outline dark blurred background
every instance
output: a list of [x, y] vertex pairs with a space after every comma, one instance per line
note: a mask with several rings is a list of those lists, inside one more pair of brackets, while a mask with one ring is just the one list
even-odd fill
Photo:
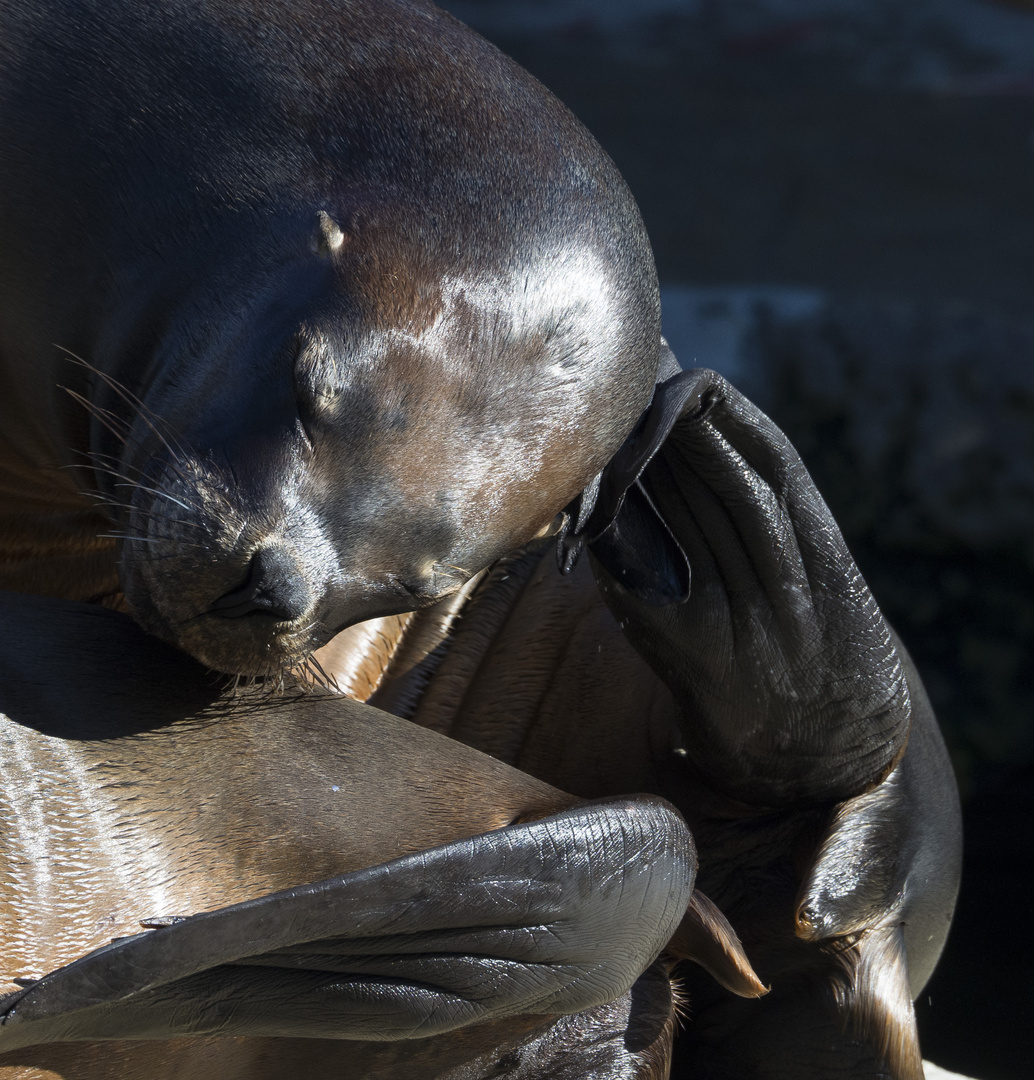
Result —
[[967, 848], [959, 910], [941, 966], [917, 1004], [925, 1057], [983, 1080], [1025, 1080], [1034, 1074], [1034, 891], [1034, 302], [1034, 0], [447, 0], [443, 5], [500, 45], [565, 101], [613, 156], [639, 201], [658, 259], [666, 333], [684, 365], [717, 367], [775, 418], [800, 449], [881, 604], [915, 656], [944, 727], [964, 797]]

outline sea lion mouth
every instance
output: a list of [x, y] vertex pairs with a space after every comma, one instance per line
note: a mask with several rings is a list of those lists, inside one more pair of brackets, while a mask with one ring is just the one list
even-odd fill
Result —
[[[160, 516], [160, 497], [142, 503], [139, 518], [147, 530], [124, 539], [120, 554], [120, 578], [130, 610], [145, 630], [185, 651], [213, 670], [236, 676], [276, 678], [299, 666], [343, 628], [370, 618], [409, 611], [432, 604], [464, 582], [469, 575], [445, 564], [427, 574], [415, 570], [407, 575], [342, 568], [337, 544], [317, 514], [294, 502], [289, 516], [279, 504], [267, 507], [260, 540], [247, 526], [240, 528], [243, 512], [231, 513], [199, 487], [190, 496], [191, 509], [213, 505], [224, 512], [191, 513], [179, 507], [177, 520]], [[352, 546], [356, 564], [362, 564], [363, 549]], [[150, 484], [152, 493], [164, 488]]]
[[254, 677], [279, 677], [292, 669], [302, 666], [315, 650], [325, 643], [333, 635], [322, 631], [317, 621], [311, 621], [298, 625], [278, 620], [275, 616], [257, 612], [252, 612], [234, 619], [231, 633], [222, 618], [204, 613], [174, 629], [171, 635], [163, 635], [211, 669], [225, 674]]
[[354, 592], [332, 588], [296, 619], [284, 619], [272, 599], [273, 608], [261, 608], [241, 590], [226, 594], [208, 609], [175, 624], [164, 621], [160, 629], [153, 623], [144, 626], [188, 653], [213, 670], [232, 675], [278, 678], [290, 671], [304, 668], [313, 654], [341, 631], [355, 624], [386, 615], [401, 614], [440, 601], [440, 596], [419, 598], [390, 587]]
[[[151, 633], [186, 651], [211, 669], [231, 675], [274, 677], [304, 663], [314, 651], [326, 643], [339, 630], [328, 608], [333, 593], [326, 593], [299, 568], [298, 572], [282, 578], [283, 590], [256, 588], [254, 573], [246, 586], [230, 589], [212, 603], [196, 604], [200, 609], [184, 616], [183, 589], [177, 596], [158, 588], [127, 591], [127, 598], [137, 620]], [[191, 587], [197, 585], [197, 576], [185, 577]]]

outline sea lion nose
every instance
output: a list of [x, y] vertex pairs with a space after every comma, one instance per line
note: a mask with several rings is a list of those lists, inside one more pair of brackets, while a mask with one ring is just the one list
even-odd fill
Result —
[[210, 606], [208, 613], [226, 618], [236, 618], [255, 613], [273, 616], [282, 621], [293, 621], [304, 615], [310, 605], [310, 591], [296, 559], [282, 547], [271, 547], [257, 551], [252, 557], [244, 583], [221, 597]]

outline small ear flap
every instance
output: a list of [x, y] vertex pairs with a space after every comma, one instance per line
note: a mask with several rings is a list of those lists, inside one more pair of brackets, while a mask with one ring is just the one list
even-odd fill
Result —
[[[713, 404], [708, 395], [709, 381], [699, 370], [677, 374], [655, 385], [654, 397], [634, 430], [598, 477], [586, 488], [577, 502], [577, 521], [572, 529], [575, 502], [565, 510], [565, 521], [558, 538], [557, 556], [560, 572], [569, 573], [586, 542], [609, 574], [644, 602], [659, 606], [688, 600], [691, 574], [688, 558], [652, 501], [638, 482], [643, 471], [656, 454], [679, 419], [690, 409], [706, 413]], [[673, 358], [665, 343], [666, 356]]]
[[317, 227], [310, 241], [310, 246], [313, 253], [324, 258], [329, 257], [340, 250], [346, 239], [344, 232], [334, 219], [324, 209], [317, 212]]

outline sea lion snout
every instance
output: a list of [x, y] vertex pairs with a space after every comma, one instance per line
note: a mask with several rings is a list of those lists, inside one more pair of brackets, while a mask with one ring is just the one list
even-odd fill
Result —
[[[371, 618], [426, 606], [457, 590], [498, 553], [467, 550], [468, 539], [449, 502], [434, 488], [421, 500], [388, 469], [375, 481], [328, 431], [317, 437], [319, 446], [330, 443], [323, 468], [295, 444], [294, 436], [281, 432], [268, 440], [263, 454], [251, 443], [247, 454], [237, 453], [228, 439], [221, 453], [184, 450], [176, 455], [142, 451], [143, 465], [129, 467], [143, 478], [135, 487], [120, 554], [120, 580], [131, 612], [147, 631], [187, 651], [211, 668], [231, 674], [274, 676], [299, 664], [343, 628]], [[175, 440], [180, 447], [199, 443], [196, 432]], [[366, 448], [377, 446], [371, 434]]]
[[212, 668], [233, 673], [260, 675], [278, 672], [298, 662], [327, 638], [320, 619], [320, 605], [339, 573], [338, 558], [321, 517], [302, 501], [295, 486], [285, 484], [266, 489], [234, 483], [233, 464], [218, 465], [207, 455], [183, 449], [176, 454], [154, 454], [138, 471], [144, 479], [135, 486], [120, 553], [119, 576], [129, 607], [146, 630], [188, 652]]
[[277, 545], [255, 551], [248, 565], [247, 575], [243, 583], [219, 597], [206, 612], [230, 620], [254, 614], [266, 615], [284, 623], [301, 619], [313, 606], [312, 590], [303, 573], [297, 559], [283, 546]]

